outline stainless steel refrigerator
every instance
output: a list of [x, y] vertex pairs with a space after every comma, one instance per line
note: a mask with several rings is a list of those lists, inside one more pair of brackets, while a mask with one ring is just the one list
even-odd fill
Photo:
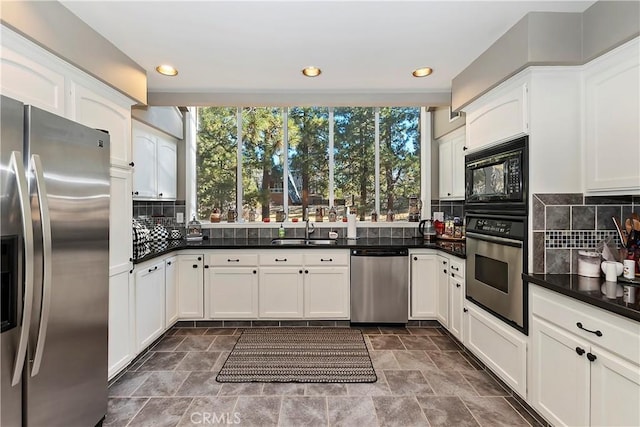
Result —
[[45, 426], [86, 427], [100, 423], [107, 411], [109, 207], [110, 190], [109, 169], [109, 135], [3, 96], [0, 100], [0, 229], [2, 245], [0, 391], [0, 423], [3, 427], [24, 426], [36, 427]]

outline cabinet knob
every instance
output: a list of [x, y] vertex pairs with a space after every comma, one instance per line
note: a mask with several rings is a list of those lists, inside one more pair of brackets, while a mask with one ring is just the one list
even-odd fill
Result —
[[302, 274], [304, 272], [301, 270], [299, 270], [299, 274]]
[[136, 191], [132, 194], [137, 195], [139, 195], [139, 193], [140, 192]]
[[305, 274], [308, 274], [310, 272], [307, 270], [305, 270]]
[[192, 267], [194, 268], [198, 268], [198, 265], [197, 264], [193, 264]]
[[465, 146], [463, 146], [462, 150], [463, 148], [463, 151], [465, 151], [469, 148]]
[[282, 259], [275, 258], [275, 262], [286, 262], [287, 260], [286, 258]]
[[253, 274], [257, 274], [257, 270], [253, 270]]
[[209, 265], [204, 265], [204, 268], [207, 269], [209, 268]]
[[447, 263], [446, 259], [445, 261], [442, 261], [443, 265], [446, 265]]
[[447, 274], [447, 270], [445, 269], [442, 271], [446, 274]]
[[159, 197], [162, 197], [163, 195], [163, 193], [159, 193]]
[[417, 257], [412, 258], [416, 261], [417, 261]]
[[134, 167], [135, 166], [134, 162], [130, 162], [129, 165], [130, 167]]
[[463, 312], [466, 313], [468, 312], [468, 309], [467, 308], [463, 308]]
[[133, 258], [130, 257], [129, 260], [129, 262], [133, 262]]
[[579, 347], [575, 347], [577, 348], [575, 350], [578, 355], [582, 356], [585, 352], [585, 350]]
[[587, 358], [590, 362], [594, 362], [597, 358], [595, 355], [589, 352], [588, 354], [587, 352]]
[[129, 274], [132, 274], [133, 272], [133, 270], [131, 270], [130, 269]]
[[200, 261], [203, 259], [200, 257], [198, 257], [197, 260]]
[[451, 193], [449, 192], [448, 191], [447, 196], [451, 196]]
[[172, 264], [170, 260], [169, 262], [168, 260], [167, 265], [171, 265]]
[[456, 287], [459, 288], [461, 287], [461, 284], [457, 283], [456, 282]]
[[453, 277], [456, 275], [452, 272], [451, 275]]

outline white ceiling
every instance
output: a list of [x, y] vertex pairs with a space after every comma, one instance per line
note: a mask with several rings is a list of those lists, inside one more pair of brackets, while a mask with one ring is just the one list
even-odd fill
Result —
[[[62, 4], [109, 40], [147, 71], [149, 92], [250, 93], [294, 93], [325, 92], [348, 93], [419, 93], [450, 92], [452, 79], [529, 11], [583, 12], [594, 1], [313, 1], [82, 1], [62, 0]], [[160, 63], [170, 63], [179, 69], [179, 76], [171, 78], [158, 75], [154, 69]], [[302, 76], [301, 69], [309, 65], [319, 66], [323, 71], [320, 77], [312, 79]], [[411, 76], [411, 70], [423, 66], [434, 68], [432, 76], [418, 79]]]

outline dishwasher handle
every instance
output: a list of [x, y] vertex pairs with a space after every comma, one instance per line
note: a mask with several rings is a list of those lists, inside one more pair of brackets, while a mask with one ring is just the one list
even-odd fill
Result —
[[355, 249], [351, 250], [351, 256], [362, 257], [389, 257], [408, 256], [408, 249], [404, 248], [368, 248], [366, 249]]

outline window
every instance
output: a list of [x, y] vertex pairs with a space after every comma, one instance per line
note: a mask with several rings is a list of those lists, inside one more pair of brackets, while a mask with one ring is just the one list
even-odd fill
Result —
[[[420, 109], [415, 107], [343, 107], [331, 109], [326, 107], [292, 107], [287, 109], [266, 107], [225, 108], [217, 107], [198, 107], [197, 168], [197, 203], [199, 217], [206, 220], [214, 207], [224, 212], [235, 207], [240, 198], [239, 214], [245, 221], [249, 220], [249, 212], [254, 212], [257, 222], [266, 219], [275, 220], [277, 215], [286, 213], [289, 219], [305, 218], [307, 212], [313, 220], [318, 212], [327, 215], [330, 207], [335, 206], [339, 216], [344, 216], [346, 207], [355, 207], [361, 220], [370, 220], [372, 212], [378, 212], [383, 219], [388, 211], [393, 211], [396, 220], [407, 220], [409, 197], [421, 197], [420, 144]], [[235, 182], [237, 175], [242, 177], [242, 183]]]

